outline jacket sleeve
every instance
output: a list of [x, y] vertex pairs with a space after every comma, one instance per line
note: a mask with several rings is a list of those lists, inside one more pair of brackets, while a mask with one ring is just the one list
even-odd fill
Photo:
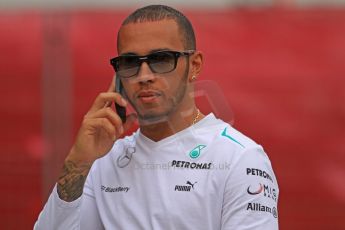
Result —
[[57, 192], [57, 186], [55, 185], [53, 190], [50, 195], [48, 200], [40, 214], [34, 226], [34, 230], [53, 229], [61, 230], [64, 229], [69, 229], [73, 230], [80, 229], [80, 209], [83, 197], [81, 197], [76, 200], [72, 202], [66, 202], [60, 199]]
[[75, 201], [69, 202], [64, 201], [59, 198], [57, 191], [57, 186], [56, 184], [48, 200], [40, 214], [34, 226], [34, 230], [67, 230], [65, 229], [74, 230], [80, 230], [78, 229], [87, 230], [93, 230], [104, 229], [98, 211], [93, 191], [91, 169], [86, 181], [84, 188], [83, 195]]
[[227, 178], [224, 194], [222, 216], [222, 230], [278, 230], [278, 216], [277, 205], [279, 191], [277, 181], [275, 176], [269, 159], [261, 146], [245, 149], [236, 156], [233, 163]]

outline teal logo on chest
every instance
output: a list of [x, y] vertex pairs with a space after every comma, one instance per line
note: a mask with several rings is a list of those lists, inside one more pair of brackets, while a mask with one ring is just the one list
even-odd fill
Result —
[[202, 149], [206, 147], [206, 145], [199, 145], [197, 146], [189, 152], [189, 154], [190, 158], [194, 159], [199, 157]]

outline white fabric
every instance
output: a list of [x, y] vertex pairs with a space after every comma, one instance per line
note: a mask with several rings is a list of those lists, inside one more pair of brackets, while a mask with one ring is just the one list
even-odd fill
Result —
[[[252, 230], [256, 229], [271, 230], [278, 229], [277, 207], [278, 193], [278, 185], [270, 161], [261, 146], [239, 132], [229, 125], [209, 114], [202, 120], [190, 127], [158, 142], [154, 142], [143, 135], [139, 130], [131, 136], [117, 141], [111, 151], [104, 157], [98, 160], [93, 164], [84, 187], [84, 192], [81, 198], [70, 203], [65, 202], [59, 199], [55, 187], [36, 224], [35, 229], [130, 229], [211, 229]], [[128, 163], [128, 158], [117, 160], [127, 152], [135, 148], [128, 165], [122, 168], [118, 167]], [[190, 155], [193, 149], [201, 154]]]

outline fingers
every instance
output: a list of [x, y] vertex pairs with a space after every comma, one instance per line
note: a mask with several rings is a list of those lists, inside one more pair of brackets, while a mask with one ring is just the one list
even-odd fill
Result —
[[113, 92], [102, 92], [104, 93], [100, 93], [98, 97], [95, 100], [88, 113], [93, 113], [105, 107], [109, 107], [113, 101], [118, 104], [125, 107], [127, 106], [127, 102], [126, 101], [120, 94]]
[[116, 75], [115, 74], [110, 85], [107, 91], [108, 92], [114, 92], [115, 90]]
[[127, 116], [127, 120], [123, 125], [121, 121], [121, 120], [117, 115], [116, 113], [109, 111], [112, 109], [108, 108], [105, 108], [90, 116], [85, 117], [83, 122], [86, 127], [93, 127], [94, 130], [98, 130], [103, 129], [109, 137], [110, 138], [114, 141], [115, 141], [133, 126], [137, 118], [137, 114], [131, 114]]
[[103, 108], [93, 113], [88, 114], [86, 117], [91, 119], [94, 118], [106, 118], [116, 129], [118, 133], [118, 136], [122, 135], [124, 131], [122, 124], [121, 118], [115, 113], [116, 112], [109, 107], [105, 107], [107, 108]]
[[114, 141], [122, 134], [117, 133], [115, 128], [111, 122], [106, 118], [97, 118], [91, 119], [91, 118], [89, 119], [85, 119], [84, 122], [93, 127], [97, 130], [101, 129], [99, 128], [103, 129], [112, 140]]
[[[116, 79], [116, 75], [114, 75], [112, 79], [111, 83], [107, 91], [108, 92], [115, 92], [116, 90], [115, 91]], [[108, 107], [111, 106], [112, 102], [106, 102], [104, 106], [104, 107]]]
[[113, 102], [117, 103], [119, 105], [125, 107], [127, 106], [127, 102], [120, 94], [115, 92], [116, 77], [115, 75], [107, 92], [100, 93], [95, 100], [93, 104], [88, 112], [85, 116], [84, 119], [86, 127], [90, 127], [90, 125], [96, 129], [103, 128], [110, 137], [114, 140], [124, 134], [134, 123], [137, 118], [137, 116], [133, 114], [127, 116], [128, 121], [123, 124], [121, 119], [117, 113], [110, 107]]

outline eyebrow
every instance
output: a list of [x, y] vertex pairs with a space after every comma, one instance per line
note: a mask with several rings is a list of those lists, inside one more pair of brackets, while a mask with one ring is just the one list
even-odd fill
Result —
[[158, 48], [160, 49], [155, 49], [150, 51], [150, 53], [152, 53], [162, 51], [171, 51], [171, 49], [169, 48]]
[[[148, 54], [146, 55], [161, 51], [171, 51], [171, 49], [169, 48], [160, 48], [156, 49], [150, 50]], [[122, 54], [119, 56], [128, 55], [136, 55], [140, 56], [136, 53], [134, 52], [127, 52]], [[143, 56], [145, 56], [144, 54]]]

